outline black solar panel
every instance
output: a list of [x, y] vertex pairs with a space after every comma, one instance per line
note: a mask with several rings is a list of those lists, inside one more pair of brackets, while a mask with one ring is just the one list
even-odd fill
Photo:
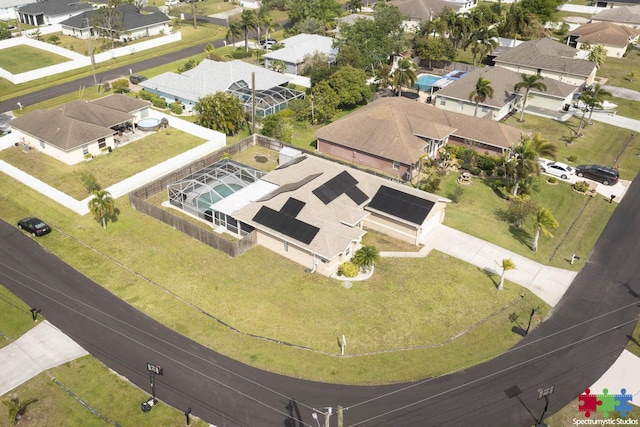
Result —
[[345, 194], [353, 201], [358, 205], [360, 205], [366, 201], [367, 201], [369, 197], [356, 186], [353, 186], [351, 189], [347, 190]]
[[382, 185], [369, 204], [368, 207], [405, 220], [417, 225], [421, 225], [434, 205], [434, 202], [394, 189]]
[[305, 205], [306, 203], [296, 199], [290, 197], [283, 206], [280, 210], [281, 213], [289, 216], [295, 218]]
[[359, 182], [348, 173], [349, 172], [344, 171], [322, 185], [313, 190], [313, 194], [315, 195], [326, 205], [353, 187]]
[[316, 227], [274, 210], [263, 205], [253, 218], [254, 221], [301, 242], [307, 244], [311, 242], [319, 231], [319, 228]]

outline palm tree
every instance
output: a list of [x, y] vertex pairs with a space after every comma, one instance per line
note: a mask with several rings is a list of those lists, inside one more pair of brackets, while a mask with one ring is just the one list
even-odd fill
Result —
[[490, 85], [491, 81], [482, 77], [479, 77], [476, 83], [475, 88], [469, 95], [469, 100], [472, 100], [475, 104], [474, 117], [477, 117], [478, 107], [480, 103], [485, 101], [487, 97], [492, 98], [494, 93], [493, 89]]
[[271, 60], [269, 67], [270, 69], [279, 73], [283, 73], [286, 72], [287, 68], [286, 64], [281, 60], [273, 60], [272, 62]]
[[534, 89], [540, 92], [542, 91], [546, 91], [546, 85], [540, 80], [543, 80], [543, 77], [539, 75], [531, 75], [521, 74], [522, 81], [515, 84], [514, 89], [517, 93], [523, 88], [525, 88], [525, 93], [522, 102], [521, 113], [519, 121], [524, 122], [523, 117], [526, 104], [531, 89]]
[[535, 234], [534, 239], [532, 245], [532, 250], [537, 253], [538, 243], [539, 237], [541, 233], [549, 237], [553, 237], [551, 230], [556, 229], [559, 225], [558, 221], [554, 218], [551, 212], [548, 208], [540, 208], [536, 213], [533, 218], [535, 230]]
[[514, 44], [518, 38], [518, 34], [524, 31], [531, 25], [532, 19], [530, 14], [524, 10], [521, 6], [514, 3], [511, 7], [510, 11], [507, 17], [507, 28], [514, 32]]
[[499, 282], [498, 289], [500, 291], [502, 291], [504, 287], [504, 277], [507, 271], [511, 270], [516, 269], [516, 266], [514, 262], [509, 258], [507, 258], [502, 260], [501, 264], [499, 264], [500, 267], [502, 271]]
[[372, 266], [380, 257], [378, 250], [373, 246], [362, 246], [354, 255], [352, 262], [359, 267], [361, 267], [366, 270]]
[[590, 91], [583, 91], [577, 98], [577, 100], [582, 102], [585, 105], [582, 109], [582, 114], [578, 129], [576, 132], [576, 135], [581, 136], [581, 132], [583, 128], [585, 118], [588, 108], [589, 110], [588, 106], [592, 103], [591, 99], [592, 95]]
[[298, 29], [300, 33], [324, 35], [326, 31], [326, 27], [324, 23], [320, 20], [314, 17], [308, 17], [301, 21], [298, 25]]
[[363, 5], [362, 0], [348, 0], [345, 6], [350, 13], [354, 13], [359, 12], [362, 10]]
[[211, 43], [208, 43], [206, 46], [204, 52], [205, 50], [206, 58], [211, 60], [215, 49]]
[[[279, 24], [278, 24], [273, 16], [269, 13], [258, 12], [258, 16], [259, 22], [259, 26], [265, 30], [265, 40], [269, 39], [270, 32], [274, 30]], [[269, 46], [267, 43], [266, 47], [269, 48]]]
[[258, 19], [255, 12], [249, 9], [245, 9], [241, 14], [239, 23], [242, 30], [244, 34], [245, 48], [245, 52], [248, 52], [248, 35], [249, 31], [257, 29], [258, 25]]
[[393, 85], [396, 89], [399, 97], [401, 94], [401, 88], [403, 84], [408, 87], [412, 87], [416, 83], [417, 77], [415, 71], [415, 63], [409, 58], [403, 58], [398, 62], [396, 70], [393, 73]]
[[6, 399], [1, 402], [8, 407], [8, 420], [10, 425], [16, 425], [22, 416], [26, 412], [27, 406], [35, 402], [39, 399], [27, 399], [23, 400], [17, 397], [13, 397], [15, 398]]
[[514, 185], [513, 196], [518, 194], [520, 183], [535, 174], [540, 174], [540, 169], [538, 159], [541, 157], [550, 157], [555, 159], [557, 150], [557, 146], [542, 137], [540, 131], [532, 137], [528, 136], [523, 136], [521, 142], [513, 148], [511, 157], [508, 162], [510, 165], [510, 170], [514, 179]]
[[605, 96], [613, 96], [610, 92], [602, 88], [599, 83], [596, 83], [594, 87], [588, 91], [590, 95], [588, 101], [587, 106], [588, 104], [590, 112], [589, 114], [588, 123], [591, 123], [591, 119], [594, 108], [598, 107], [602, 109], [602, 104]]
[[113, 216], [115, 212], [115, 202], [108, 191], [104, 190], [94, 190], [93, 194], [94, 196], [88, 203], [88, 208], [96, 220], [96, 221], [101, 222], [104, 229], [107, 229], [107, 217]]
[[226, 34], [225, 37], [226, 42], [229, 43], [230, 39], [232, 44], [235, 44], [235, 41], [236, 37], [240, 37], [242, 34], [242, 28], [239, 21], [235, 20], [230, 20], [228, 24], [228, 29]]
[[480, 54], [480, 60], [482, 60], [482, 56], [493, 51], [493, 50], [499, 46], [498, 35], [497, 31], [493, 28], [483, 27], [473, 32], [472, 32], [466, 42], [465, 49], [471, 45], [473, 56], [473, 64], [476, 65], [476, 59], [478, 54]]

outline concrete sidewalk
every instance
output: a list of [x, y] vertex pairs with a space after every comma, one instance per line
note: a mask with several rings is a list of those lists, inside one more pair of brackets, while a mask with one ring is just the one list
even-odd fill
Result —
[[0, 395], [3, 395], [44, 371], [67, 362], [88, 354], [85, 350], [54, 326], [45, 320], [30, 330], [17, 340], [6, 347], [0, 349], [0, 391]]

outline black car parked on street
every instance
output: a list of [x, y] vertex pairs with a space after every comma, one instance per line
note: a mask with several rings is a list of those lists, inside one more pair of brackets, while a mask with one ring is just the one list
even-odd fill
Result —
[[22, 218], [24, 219], [19, 220], [17, 224], [19, 228], [24, 230], [30, 233], [35, 237], [44, 235], [51, 232], [51, 228], [45, 223], [41, 220], [35, 217]]
[[617, 170], [613, 168], [608, 167], [599, 165], [580, 165], [575, 168], [576, 175], [579, 177], [584, 177], [600, 182], [605, 185], [613, 185], [617, 183], [619, 179], [619, 174]]

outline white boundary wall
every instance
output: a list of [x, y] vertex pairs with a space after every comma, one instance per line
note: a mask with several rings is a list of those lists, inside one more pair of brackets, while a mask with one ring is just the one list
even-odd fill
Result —
[[[55, 45], [22, 36], [8, 39], [0, 41], [0, 49], [12, 47], [19, 45], [27, 45], [39, 49], [51, 52], [71, 59], [71, 61], [25, 72], [18, 74], [13, 74], [0, 67], [0, 77], [7, 79], [14, 84], [18, 84], [38, 79], [44, 77], [84, 67], [91, 66], [90, 58]], [[94, 58], [96, 63], [104, 62], [119, 57], [125, 56], [171, 43], [176, 42], [181, 40], [181, 32], [176, 32], [169, 35], [149, 40], [118, 48], [95, 55]]]

